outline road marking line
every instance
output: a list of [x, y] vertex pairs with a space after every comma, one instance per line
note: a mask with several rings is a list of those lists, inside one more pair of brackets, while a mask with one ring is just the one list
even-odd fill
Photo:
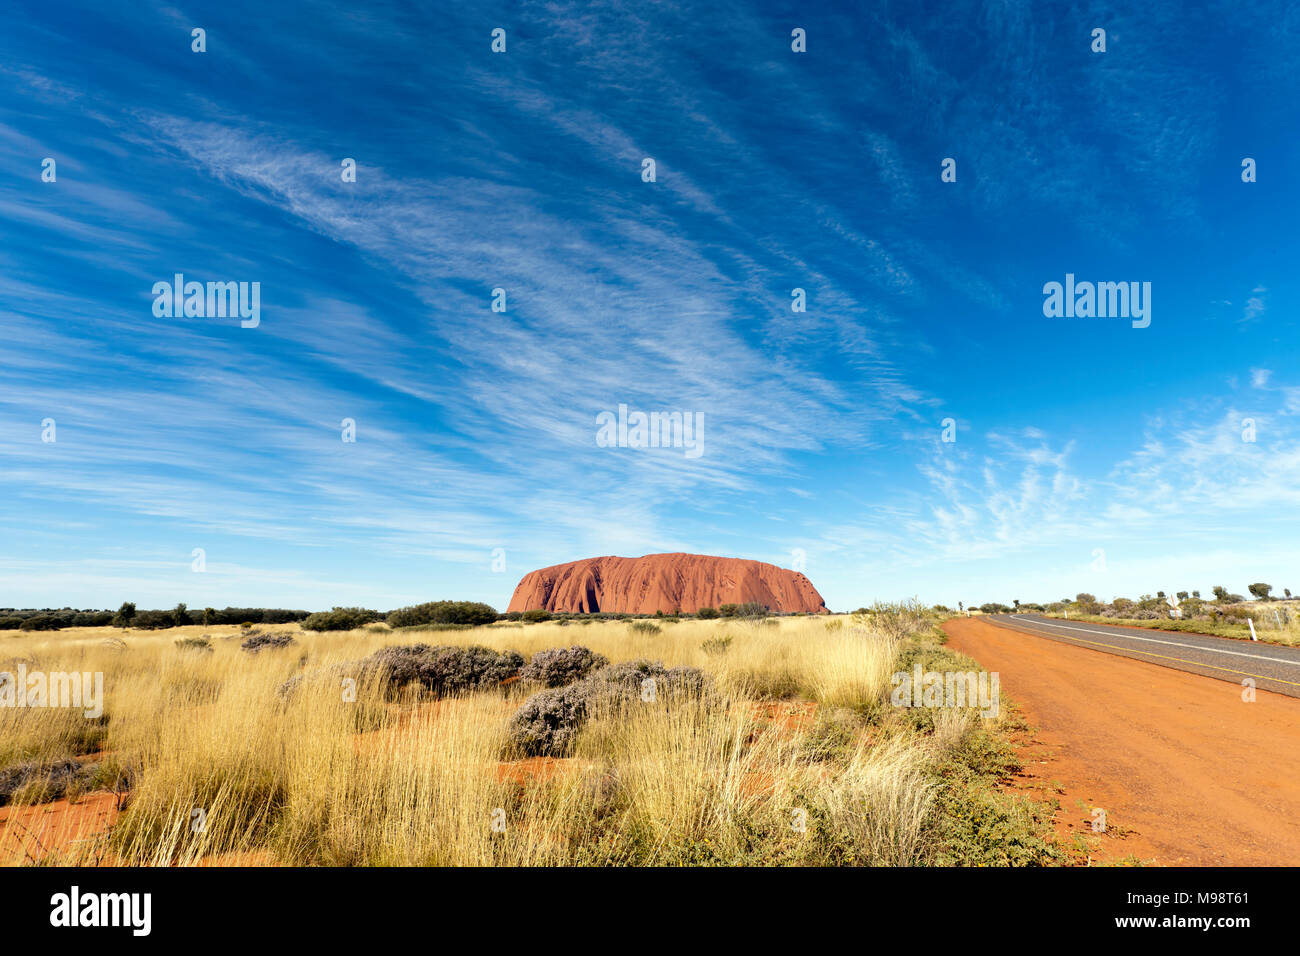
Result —
[[[1245, 657], [1251, 659], [1282, 663], [1294, 666], [1300, 666], [1300, 660], [1269, 657], [1258, 654], [1236, 652], [1215, 648], [1136, 636], [1126, 633], [1122, 633], [1123, 638], [1181, 647], [1214, 653]], [[1058, 628], [1062, 630], [1076, 632], [1081, 631], [1094, 634], [1113, 635], [1114, 631], [1110, 632], [1078, 627], [1054, 624], [1039, 620], [1031, 620], [1031, 624]]]

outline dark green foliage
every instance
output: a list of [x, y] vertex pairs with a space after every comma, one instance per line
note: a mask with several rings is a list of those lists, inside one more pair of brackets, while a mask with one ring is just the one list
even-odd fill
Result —
[[67, 625], [55, 615], [39, 614], [23, 620], [20, 626], [21, 630], [32, 631], [57, 630]]
[[163, 629], [175, 626], [175, 616], [173, 611], [154, 610], [138, 611], [131, 623], [132, 627], [139, 629]]
[[756, 602], [747, 602], [742, 604], [728, 603], [720, 605], [718, 609], [719, 615], [724, 618], [737, 617], [761, 617], [766, 615], [768, 609]]
[[715, 619], [719, 617], [719, 612], [716, 608], [705, 606], [707, 607], [701, 607], [695, 612], [698, 619]]
[[501, 617], [494, 608], [481, 602], [451, 601], [444, 600], [422, 604], [390, 611], [386, 618], [387, 623], [393, 628], [433, 624], [483, 625], [493, 623]]
[[355, 607], [335, 607], [329, 612], [319, 612], [309, 615], [302, 623], [303, 629], [315, 631], [332, 631], [353, 630], [380, 619], [381, 615], [377, 611]]
[[548, 621], [551, 620], [553, 615], [548, 611], [544, 609], [532, 609], [522, 612], [520, 617], [523, 621], [532, 623]]
[[132, 602], [124, 602], [119, 609], [113, 620], [113, 625], [122, 628], [129, 627], [136, 614], [136, 605]]

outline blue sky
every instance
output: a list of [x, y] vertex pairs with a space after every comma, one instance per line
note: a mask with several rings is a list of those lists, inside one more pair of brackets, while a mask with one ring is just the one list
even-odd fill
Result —
[[[395, 606], [451, 596], [505, 605], [519, 576], [533, 568], [589, 556], [690, 550], [803, 566], [833, 609], [915, 594], [930, 602], [1053, 599], [1085, 589], [1104, 596], [1266, 582], [1300, 591], [1300, 375], [1297, 371], [1294, 103], [1300, 98], [1300, 12], [1284, 4], [1220, 5], [1199, 12], [1021, 4], [839, 5], [560, 3], [225, 4], [199, 6], [18, 5], [0, 38], [0, 569], [0, 605]], [[1069, 273], [1083, 280], [1152, 282], [1152, 320], [1044, 317], [1042, 286]], [[596, 415], [619, 408], [704, 413], [704, 453], [597, 446]], [[180, 273], [193, 280], [260, 282], [262, 320], [154, 317], [152, 285]], [[1242, 158], [1257, 160], [1258, 182], [1241, 182]], [[939, 181], [944, 157], [957, 160], [957, 182]], [[1093, 28], [1107, 29], [1107, 52], [1090, 51]], [[807, 30], [807, 53], [791, 51], [793, 28]], [[791, 312], [793, 288], [807, 290], [807, 312]], [[192, 28], [206, 29], [206, 53], [191, 51]], [[493, 28], [506, 29], [506, 53], [491, 52]], [[356, 183], [341, 181], [343, 158], [357, 160]], [[492, 289], [506, 289], [507, 312], [492, 312]], [[342, 419], [357, 421], [356, 443], [341, 441]], [[57, 181], [41, 181], [43, 158], [56, 159]], [[942, 419], [957, 421], [957, 441], [941, 441]], [[656, 182], [641, 181], [644, 158], [656, 160]]]

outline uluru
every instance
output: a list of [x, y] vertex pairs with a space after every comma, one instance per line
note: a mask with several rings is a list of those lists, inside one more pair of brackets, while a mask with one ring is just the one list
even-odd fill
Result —
[[558, 613], [693, 613], [701, 607], [718, 607], [723, 604], [757, 603], [776, 613], [829, 613], [822, 597], [804, 574], [759, 561], [685, 553], [665, 553], [632, 558], [608, 556], [584, 559], [531, 571], [518, 584], [507, 609], [512, 612], [540, 609]]

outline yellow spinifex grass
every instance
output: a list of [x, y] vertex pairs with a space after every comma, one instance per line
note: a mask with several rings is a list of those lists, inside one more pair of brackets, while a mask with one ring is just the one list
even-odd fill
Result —
[[[810, 745], [811, 721], [773, 729], [763, 715], [763, 702], [784, 698], [818, 702], [822, 712], [868, 713], [887, 699], [898, 639], [857, 621], [801, 617], [758, 622], [729, 620], [660, 622], [657, 634], [634, 630], [627, 622], [504, 624], [470, 630], [390, 632], [379, 626], [334, 635], [303, 632], [294, 624], [260, 629], [293, 634], [295, 646], [252, 654], [240, 651], [238, 627], [194, 627], [154, 632], [89, 629], [0, 636], [0, 669], [19, 656], [47, 670], [101, 670], [105, 674], [106, 722], [87, 735], [84, 718], [55, 710], [0, 710], [4, 765], [102, 749], [129, 784], [129, 801], [110, 838], [114, 861], [135, 865], [188, 865], [210, 861], [337, 865], [477, 865], [914, 862], [923, 855], [923, 832], [932, 793], [925, 771], [936, 741], [892, 732], [876, 740], [861, 720], [847, 749], [831, 760]], [[419, 700], [412, 691], [393, 701], [372, 681], [346, 694], [339, 668], [389, 644], [483, 644], [530, 655], [542, 649], [582, 644], [616, 662], [640, 658], [702, 668], [714, 676], [716, 692], [704, 698], [664, 699], [596, 713], [584, 728], [572, 755], [562, 761], [509, 761], [508, 723], [531, 689], [515, 685], [437, 701]], [[211, 635], [211, 651], [177, 648], [177, 638]], [[295, 674], [304, 678], [292, 694], [278, 691]], [[944, 741], [964, 732], [944, 724]], [[0, 847], [12, 836], [0, 826]]]

